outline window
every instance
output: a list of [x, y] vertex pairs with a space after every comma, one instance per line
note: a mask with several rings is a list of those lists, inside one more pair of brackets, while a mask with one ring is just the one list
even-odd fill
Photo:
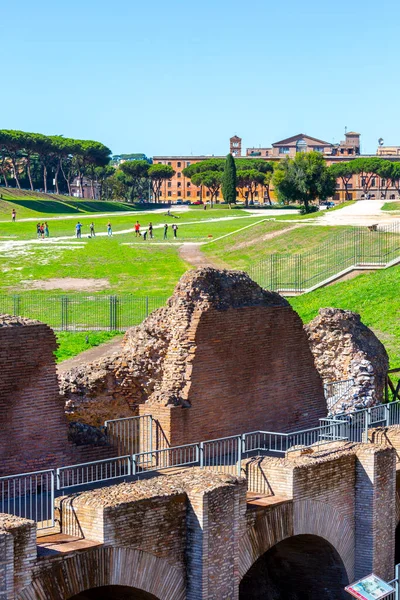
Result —
[[187, 161], [186, 165], [189, 166], [190, 166], [191, 162], [189, 161]]
[[196, 194], [198, 198], [200, 195], [200, 191], [196, 191], [198, 192]]
[[168, 180], [167, 187], [169, 187], [169, 189], [172, 185], [173, 184], [169, 181]]
[[206, 193], [207, 198], [208, 197], [210, 196], [210, 192], [208, 190]]
[[181, 197], [181, 193], [182, 192], [178, 191], [177, 196], [180, 197]]
[[189, 197], [191, 196], [191, 192], [189, 190], [187, 193], [188, 198]]
[[187, 182], [187, 186], [188, 188], [191, 187], [191, 182]]
[[158, 161], [158, 164], [162, 164], [162, 161]]
[[336, 184], [336, 188], [340, 188], [341, 187], [341, 183], [337, 182]]
[[181, 167], [181, 162], [177, 162], [177, 167]]
[[374, 178], [372, 178], [371, 183], [371, 184], [374, 188], [376, 185], [376, 179]]
[[177, 185], [178, 189], [179, 188], [182, 186], [181, 182], [178, 182]]
[[352, 183], [348, 183], [347, 186], [348, 189], [352, 189], [353, 188], [353, 184]]
[[171, 166], [171, 162], [166, 163], [170, 166]]
[[171, 191], [167, 191], [169, 192], [167, 193], [168, 197], [171, 197]]
[[296, 152], [306, 152], [307, 150], [307, 144], [304, 139], [301, 139], [297, 141], [296, 146]]
[[289, 152], [289, 147], [279, 147], [279, 154], [288, 154]]
[[381, 180], [381, 185], [382, 187], [386, 187], [386, 180], [384, 179]]
[[177, 174], [178, 179], [179, 178], [181, 178], [181, 174], [179, 171]]
[[319, 152], [324, 152], [324, 148], [320, 146], [315, 146], [313, 149], [314, 151]]
[[233, 142], [232, 146], [233, 144], [233, 147], [238, 147], [239, 146], [238, 142]]
[[340, 198], [340, 197], [339, 193], [335, 193], [333, 197], [334, 200], [339, 200]]

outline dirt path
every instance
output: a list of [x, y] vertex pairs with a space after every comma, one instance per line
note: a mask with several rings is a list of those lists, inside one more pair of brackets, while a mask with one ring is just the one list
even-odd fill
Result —
[[122, 342], [123, 336], [116, 336], [116, 337], [110, 341], [91, 348], [70, 359], [65, 360], [57, 365], [57, 371], [59, 374], [68, 371], [74, 367], [78, 367], [89, 362], [94, 361], [112, 353], [122, 350]]
[[215, 267], [215, 264], [210, 261], [204, 254], [201, 250], [199, 244], [195, 243], [184, 243], [179, 249], [179, 256], [186, 262], [190, 264], [195, 267]]

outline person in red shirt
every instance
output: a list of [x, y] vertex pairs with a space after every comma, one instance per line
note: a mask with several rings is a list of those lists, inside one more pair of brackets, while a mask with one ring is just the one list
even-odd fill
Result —
[[140, 235], [140, 223], [137, 221], [135, 225], [135, 235], [136, 237], [140, 237], [141, 233]]

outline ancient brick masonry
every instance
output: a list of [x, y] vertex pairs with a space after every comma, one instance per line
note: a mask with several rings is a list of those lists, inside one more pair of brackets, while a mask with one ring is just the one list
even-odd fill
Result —
[[61, 381], [61, 388], [65, 396], [67, 409], [74, 419], [83, 419], [98, 426], [102, 420], [127, 414], [151, 414], [158, 420], [169, 443], [175, 445], [259, 429], [286, 431], [314, 425], [326, 412], [321, 380], [315, 366], [300, 319], [285, 299], [277, 294], [263, 290], [244, 273], [205, 268], [187, 272], [180, 280], [166, 307], [156, 311], [140, 325], [126, 332], [122, 356], [114, 355], [64, 374]]
[[69, 444], [67, 438], [67, 425], [62, 398], [60, 397], [53, 353], [57, 346], [53, 331], [46, 325], [37, 321], [0, 315], [0, 420], [1, 426], [0, 449], [0, 475], [6, 475], [28, 471], [44, 469], [70, 460]]
[[358, 408], [368, 407], [383, 401], [383, 391], [389, 362], [387, 353], [383, 345], [371, 330], [362, 323], [358, 314], [350, 311], [331, 308], [322, 308], [315, 319], [305, 327], [318, 371], [325, 383], [341, 380], [354, 379], [354, 386], [349, 397], [339, 404], [333, 412], [351, 411]]

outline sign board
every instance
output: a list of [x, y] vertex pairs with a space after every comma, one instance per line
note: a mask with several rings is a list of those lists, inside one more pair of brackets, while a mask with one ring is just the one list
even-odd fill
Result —
[[393, 587], [378, 577], [373, 574], [359, 580], [346, 587], [345, 590], [354, 597], [360, 600], [379, 600], [385, 598], [395, 591]]

